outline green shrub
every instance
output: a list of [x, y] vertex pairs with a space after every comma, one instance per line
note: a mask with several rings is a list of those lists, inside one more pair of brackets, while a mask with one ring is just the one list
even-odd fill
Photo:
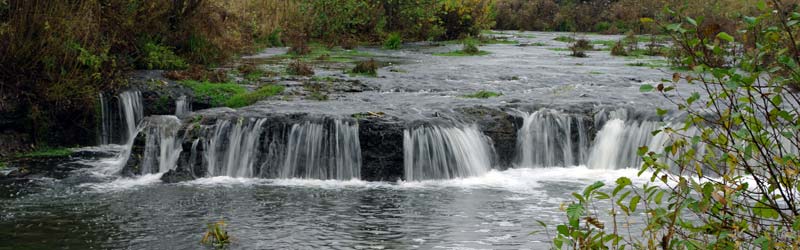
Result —
[[267, 40], [268, 41], [270, 46], [275, 47], [280, 47], [284, 46], [284, 45], [281, 39], [281, 30], [279, 29], [277, 29], [273, 31], [268, 35]]
[[261, 87], [254, 92], [244, 93], [237, 94], [231, 97], [225, 102], [225, 106], [232, 108], [238, 108], [248, 106], [254, 104], [259, 101], [279, 94], [284, 91], [285, 87], [278, 85], [267, 85]]
[[579, 39], [574, 41], [574, 42], [569, 48], [572, 53], [570, 55], [574, 57], [587, 57], [586, 51], [594, 49], [589, 40], [583, 39]]
[[356, 64], [356, 65], [351, 71], [351, 73], [372, 76], [377, 76], [378, 63], [373, 59], [371, 59], [366, 61], [362, 61]]
[[462, 44], [462, 51], [466, 54], [471, 55], [475, 55], [480, 53], [480, 51], [478, 47], [479, 43], [476, 39], [470, 38], [465, 38]]
[[287, 66], [287, 73], [291, 75], [308, 76], [314, 75], [314, 72], [310, 65], [309, 65], [298, 60], [296, 60], [292, 62]]
[[211, 106], [216, 107], [220, 107], [225, 106], [227, 101], [232, 97], [238, 95], [245, 94], [247, 90], [243, 86], [233, 83], [215, 83], [206, 81], [202, 82], [190, 80], [180, 82], [185, 86], [191, 88], [194, 92], [196, 99], [208, 101]]
[[142, 48], [142, 56], [140, 66], [147, 69], [160, 69], [167, 70], [186, 69], [188, 66], [184, 60], [175, 54], [171, 48], [152, 42], [146, 42]]
[[231, 238], [228, 233], [225, 229], [226, 225], [224, 221], [220, 221], [213, 224], [207, 224], [207, 231], [202, 238], [201, 241], [202, 244], [210, 245], [218, 249], [225, 249], [225, 247], [231, 243]]
[[616, 43], [615, 43], [611, 49], [611, 55], [616, 56], [627, 56], [628, 54], [622, 41], [623, 40], [621, 40]]
[[503, 96], [501, 95], [503, 94], [490, 91], [481, 90], [472, 94], [465, 95], [461, 96], [467, 98], [488, 99], [489, 98]]
[[391, 33], [386, 39], [384, 42], [383, 46], [385, 49], [389, 49], [396, 50], [401, 48], [402, 46], [402, 38], [400, 34], [398, 33]]

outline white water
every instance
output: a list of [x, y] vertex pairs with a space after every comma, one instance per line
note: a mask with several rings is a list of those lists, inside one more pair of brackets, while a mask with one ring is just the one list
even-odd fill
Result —
[[449, 179], [482, 175], [490, 170], [491, 164], [492, 149], [488, 138], [479, 131], [476, 126], [471, 126], [443, 128], [436, 126], [423, 126], [413, 129], [404, 131], [405, 180]]
[[522, 127], [518, 130], [517, 141], [517, 158], [516, 165], [520, 167], [551, 167], [555, 166], [566, 167], [579, 165], [585, 163], [588, 152], [588, 137], [584, 123], [584, 119], [552, 110], [545, 109], [525, 115]]
[[284, 165], [280, 173], [280, 177], [285, 178], [326, 179], [347, 180], [361, 177], [361, 156], [358, 124], [351, 124], [338, 120], [334, 120], [331, 128], [328, 124], [308, 122], [293, 125], [289, 134]]
[[248, 119], [250, 120], [240, 119], [234, 124], [227, 120], [219, 120], [216, 125], [213, 135], [205, 145], [204, 157], [208, 176], [250, 177], [254, 177], [254, 169], [256, 166], [256, 157], [259, 153], [258, 147], [260, 144], [260, 136], [263, 129], [263, 125], [268, 121], [265, 117], [257, 120]]
[[668, 137], [661, 134], [653, 137], [652, 132], [663, 127], [659, 122], [649, 121], [630, 121], [626, 122], [620, 119], [612, 118], [603, 127], [597, 134], [587, 165], [593, 169], [606, 169], [637, 168], [641, 166], [642, 162], [641, 157], [637, 154], [639, 147], [646, 146], [652, 150], [660, 150], [667, 141]]
[[[114, 175], [119, 174], [127, 162], [130, 156], [133, 144], [137, 135], [140, 130], [139, 126], [143, 118], [143, 108], [141, 94], [139, 91], [127, 91], [119, 94], [119, 105], [120, 113], [124, 123], [125, 129], [121, 137], [125, 139], [125, 143], [122, 150], [116, 157], [99, 162], [98, 166], [100, 167], [99, 172], [109, 175]], [[104, 117], [104, 119], [114, 119], [111, 117]]]
[[146, 119], [146, 141], [144, 153], [144, 157], [141, 168], [141, 174], [163, 173], [175, 168], [181, 152], [182, 152], [182, 139], [178, 137], [178, 131], [181, 125], [180, 120], [174, 116], [153, 116]]
[[180, 117], [184, 117], [188, 115], [188, 114], [192, 112], [191, 102], [188, 102], [186, 96], [180, 96], [176, 101], [176, 107], [175, 116]]

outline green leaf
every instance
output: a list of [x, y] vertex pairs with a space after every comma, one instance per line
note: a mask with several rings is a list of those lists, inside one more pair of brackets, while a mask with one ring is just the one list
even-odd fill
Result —
[[696, 101], [700, 98], [700, 96], [698, 92], [693, 92], [689, 98], [687, 99], [687, 103], [690, 105]]
[[584, 197], [588, 197], [590, 196], [592, 192], [605, 185], [603, 182], [599, 181], [598, 181], [585, 188], [584, 192], [583, 190], [583, 195]]
[[646, 17], [642, 18], [640, 18], [640, 22], [643, 23], [650, 23], [654, 22], [654, 19]]
[[648, 84], [644, 84], [640, 86], [640, 92], [649, 92], [653, 91], [654, 87], [652, 85]]
[[655, 203], [659, 205], [662, 203], [662, 199], [665, 192], [664, 190], [660, 190], [655, 196], [654, 199]]
[[690, 17], [686, 17], [687, 22], [693, 26], [698, 26], [697, 21], [693, 19]]
[[630, 201], [629, 206], [628, 206], [631, 212], [633, 212], [636, 210], [636, 206], [637, 207], [641, 197], [637, 195], [635, 196], [633, 196]]
[[659, 116], [663, 116], [667, 114], [668, 112], [668, 111], [663, 109], [657, 108], [656, 107], [657, 115]]
[[546, 222], [545, 224], [544, 222], [539, 220], [535, 220], [538, 224], [544, 228], [547, 228]]
[[757, 8], [761, 11], [766, 11], [767, 9], [767, 4], [765, 0], [762, 0], [757, 3]]
[[557, 229], [558, 234], [567, 236], [569, 235], [569, 231], [567, 226], [565, 225], [558, 225], [556, 229]]
[[745, 16], [744, 18], [745, 22], [749, 25], [755, 25], [757, 21], [757, 18], [748, 16]]
[[568, 206], [567, 211], [567, 215], [569, 219], [570, 223], [572, 227], [578, 227], [580, 218], [584, 213], [585, 209], [584, 209], [583, 205], [573, 203]]
[[615, 196], [616, 196], [618, 192], [624, 188], [632, 183], [630, 179], [626, 177], [621, 177], [616, 180], [617, 187], [613, 190], [612, 195]]
[[717, 36], [718, 38], [732, 43], [734, 40], [733, 36], [732, 36], [725, 32], [720, 32]]

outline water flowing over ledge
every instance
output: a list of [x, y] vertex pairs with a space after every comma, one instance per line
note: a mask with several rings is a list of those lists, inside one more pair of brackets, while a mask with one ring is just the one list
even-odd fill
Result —
[[475, 125], [456, 127], [422, 126], [414, 129], [404, 131], [405, 176], [407, 180], [447, 179], [478, 176], [490, 171], [492, 164], [491, 157], [493, 152], [488, 138], [479, 131]]

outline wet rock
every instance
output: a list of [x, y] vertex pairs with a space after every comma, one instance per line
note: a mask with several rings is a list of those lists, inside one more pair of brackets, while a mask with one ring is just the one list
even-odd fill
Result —
[[130, 155], [126, 164], [122, 167], [121, 175], [128, 177], [136, 176], [141, 174], [141, 166], [143, 162], [146, 142], [146, 133], [139, 133], [134, 141], [132, 146]]
[[196, 109], [203, 109], [212, 107], [209, 100], [195, 100], [193, 90], [184, 86], [177, 82], [166, 78], [162, 75], [163, 71], [157, 70], [143, 70], [139, 71], [135, 71], [130, 78], [130, 85], [132, 89], [141, 91], [145, 116], [154, 115], [174, 115], [176, 110], [176, 101], [182, 96], [186, 96], [186, 98], [192, 102], [192, 107]]
[[369, 119], [359, 120], [359, 137], [362, 154], [362, 162], [361, 179], [369, 181], [396, 181], [403, 178], [404, 174], [403, 136], [404, 126], [403, 122], [395, 118], [379, 117], [374, 117]]
[[184, 169], [176, 169], [174, 170], [170, 170], [162, 175], [161, 180], [162, 182], [167, 183], [176, 183], [194, 180], [195, 178], [192, 174]]
[[475, 121], [478, 125], [484, 134], [491, 138], [492, 140], [496, 155], [496, 164], [503, 168], [511, 167], [516, 151], [517, 131], [522, 122], [522, 118], [516, 117], [511, 115], [507, 112], [496, 108], [477, 106], [479, 107], [471, 107], [460, 110], [467, 118]]

